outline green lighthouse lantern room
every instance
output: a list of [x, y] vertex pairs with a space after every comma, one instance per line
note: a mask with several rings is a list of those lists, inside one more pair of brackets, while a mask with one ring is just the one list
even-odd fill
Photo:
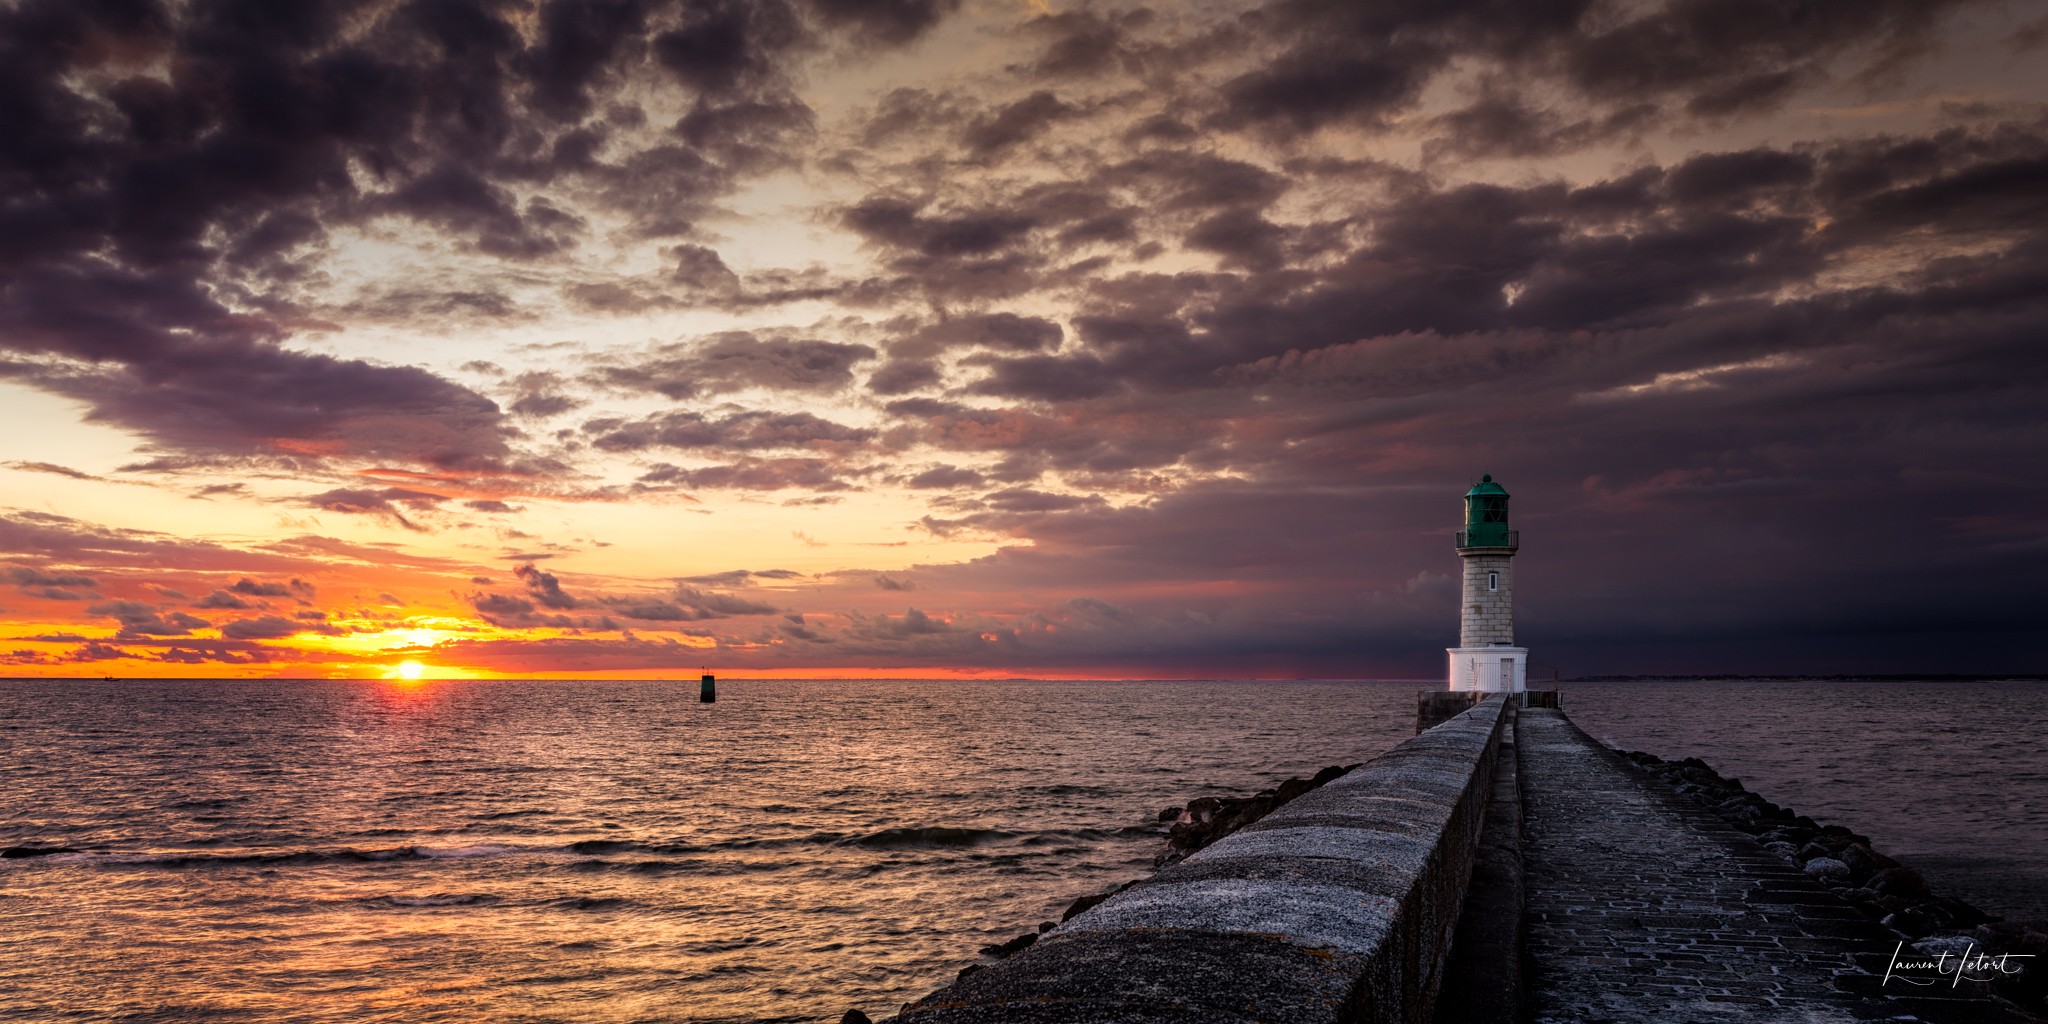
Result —
[[1474, 547], [1490, 547], [1511, 548], [1517, 546], [1514, 532], [1508, 529], [1508, 492], [1488, 474], [1465, 495], [1465, 528], [1458, 536], [1457, 546], [1461, 548]]

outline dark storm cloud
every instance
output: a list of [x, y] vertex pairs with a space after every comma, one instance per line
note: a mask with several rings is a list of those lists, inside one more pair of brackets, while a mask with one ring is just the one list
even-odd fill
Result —
[[659, 413], [635, 421], [593, 420], [582, 427], [594, 447], [608, 451], [638, 451], [656, 447], [683, 450], [715, 450], [750, 451], [774, 449], [830, 448], [857, 445], [876, 436], [874, 430], [844, 426], [807, 413], [776, 413], [749, 411], [714, 417], [694, 412]]
[[[1698, 156], [1680, 164], [1579, 187], [1468, 185], [1442, 190], [1412, 189], [1374, 216], [1367, 241], [1291, 290], [1254, 289], [1236, 275], [1183, 275], [1155, 282], [1173, 287], [1169, 300], [1154, 302], [1155, 280], [1139, 275], [1100, 280], [1073, 321], [1085, 350], [1020, 364], [1008, 373], [1032, 372], [1031, 380], [1107, 380], [1203, 386], [1228, 366], [1294, 349], [1305, 351], [1408, 331], [1462, 332], [1524, 328], [1559, 331], [1660, 324], [1809, 283], [1862, 246], [1885, 244], [1927, 224], [2010, 243], [2042, 201], [2035, 157], [2026, 143], [1977, 139], [1978, 161], [1963, 136], [1933, 162], [1906, 151], [1887, 161], [1852, 143], [1811, 151], [1755, 150]], [[1890, 186], [1855, 191], [1854, 180], [1877, 181]], [[1023, 394], [997, 378], [981, 387]]]
[[969, 125], [961, 139], [971, 155], [980, 159], [993, 158], [1040, 135], [1061, 119], [1073, 115], [1074, 107], [1060, 101], [1054, 93], [1041, 90], [995, 111]]
[[1027, 356], [1009, 359], [969, 359], [970, 365], [986, 365], [991, 370], [987, 377], [970, 386], [969, 391], [976, 394], [1020, 399], [1055, 401], [1092, 398], [1111, 393], [1121, 388], [1120, 382], [1106, 372], [1106, 365], [1092, 356], [1053, 357], [1049, 356]]
[[368, 204], [371, 211], [400, 213], [423, 223], [445, 228], [470, 239], [479, 251], [508, 259], [529, 260], [550, 256], [573, 246], [585, 227], [582, 220], [555, 207], [544, 199], [532, 199], [521, 209], [509, 190], [490, 183], [472, 170], [443, 164]]
[[[503, 456], [490, 404], [423, 372], [277, 349], [284, 328], [218, 303], [205, 282], [231, 266], [283, 275], [291, 252], [321, 236], [312, 212], [295, 204], [346, 200], [354, 191], [343, 165], [349, 151], [383, 167], [398, 158], [409, 101], [398, 81], [403, 69], [358, 50], [323, 51], [343, 17], [325, 4], [292, 5], [295, 13], [228, 14], [213, 4], [169, 11], [146, 4], [105, 8], [30, 2], [0, 15], [0, 39], [14, 126], [0, 150], [0, 182], [11, 199], [0, 207], [13, 247], [0, 255], [0, 322], [7, 347], [36, 358], [7, 366], [7, 375], [90, 402], [99, 418], [141, 430], [169, 446], [276, 454], [281, 442], [314, 442], [340, 453], [433, 460], [433, 441], [452, 441], [477, 461]], [[168, 56], [184, 73], [167, 83], [131, 75], [122, 54]], [[363, 421], [418, 416], [431, 439], [425, 452]], [[106, 63], [110, 76], [79, 76], [93, 62]], [[333, 406], [308, 401], [316, 390]]]
[[886, 44], [899, 45], [912, 41], [937, 24], [941, 19], [959, 8], [961, 0], [809, 0], [808, 5], [825, 24], [832, 27], [853, 28]]
[[[518, 56], [518, 63], [530, 81], [534, 109], [566, 123], [578, 122], [592, 109], [591, 87], [611, 72], [615, 55], [639, 39], [651, 5], [637, 0], [598, 0], [594, 2], [555, 0], [539, 8], [539, 43]], [[435, 38], [451, 56], [464, 51], [510, 53], [518, 42], [512, 30], [484, 5], [445, 4], [418, 6], [420, 21], [436, 27]]]
[[874, 196], [853, 206], [843, 215], [847, 226], [876, 243], [913, 255], [932, 259], [983, 256], [1012, 245], [1034, 226], [1031, 220], [1000, 209], [989, 209], [926, 213], [922, 202]]
[[892, 358], [884, 363], [867, 379], [866, 386], [869, 391], [878, 395], [898, 395], [935, 387], [943, 381], [943, 373], [934, 361], [915, 359]]
[[1033, 274], [1049, 260], [1030, 243], [1038, 222], [1033, 215], [1005, 204], [933, 209], [926, 201], [879, 194], [864, 199], [841, 211], [841, 223], [868, 242], [888, 270], [914, 283], [914, 287], [934, 296], [975, 300], [1000, 298], [1026, 291], [1033, 285]]
[[1340, 37], [1305, 41], [1267, 66], [1232, 79], [1222, 87], [1223, 108], [1213, 123], [1228, 128], [1262, 125], [1296, 133], [1309, 132], [1333, 122], [1347, 121], [1383, 128], [1389, 116], [1414, 104], [1445, 55], [1439, 47], [1416, 41]]
[[1481, 96], [1468, 106], [1430, 119], [1430, 133], [1422, 148], [1431, 164], [1458, 157], [1501, 158], [1544, 157], [1579, 150], [1591, 145], [1642, 132], [1656, 125], [1659, 111], [1652, 103], [1625, 104], [1600, 114], [1539, 106], [1502, 83], [1490, 83]]
[[[1005, 462], [982, 472], [987, 478], [1025, 483], [1050, 470], [1079, 474], [1152, 469], [1180, 462], [1205, 468], [1220, 468], [1224, 463], [1213, 457], [1213, 448], [1229, 429], [1223, 422], [1197, 417], [1186, 419], [1171, 397], [1165, 400], [1136, 396], [1127, 407], [1098, 406], [1094, 411], [1118, 427], [1107, 431], [1095, 420], [1036, 408], [978, 409], [934, 399], [906, 399], [887, 403], [885, 410], [905, 421], [911, 437], [944, 450], [1004, 455]], [[1198, 412], [1220, 412], [1222, 407], [1213, 405]]]
[[[491, 401], [428, 372], [282, 348], [299, 324], [292, 289], [317, 267], [333, 228], [395, 218], [448, 235], [491, 257], [523, 263], [556, 258], [587, 236], [582, 217], [548, 189], [573, 183], [649, 235], [685, 233], [750, 171], [779, 165], [810, 129], [811, 112], [791, 95], [787, 63], [822, 46], [821, 31], [857, 37], [848, 47], [903, 45], [933, 27], [954, 5], [910, 0], [880, 4], [613, 0], [506, 4], [440, 0], [377, 7], [313, 1], [265, 7], [211, 0], [185, 5], [27, 1], [0, 13], [0, 105], [9, 128], [0, 144], [0, 347], [23, 356], [0, 365], [2, 375], [90, 403], [94, 418], [140, 431], [165, 448], [295, 459], [333, 457], [407, 461], [458, 471], [509, 466], [517, 436]], [[632, 77], [653, 68], [692, 99], [667, 142], [622, 142], [643, 114], [613, 100]], [[456, 316], [513, 316], [503, 297], [459, 290], [405, 299]], [[559, 396], [528, 396], [520, 414], [560, 411]]]
[[1064, 11], [1036, 18], [1025, 26], [1025, 32], [1048, 39], [1044, 48], [1027, 70], [1034, 76], [1057, 81], [1093, 76], [1120, 67], [1138, 71], [1133, 65], [1141, 59], [1130, 33], [1152, 22], [1156, 16], [1151, 10], [1140, 9], [1117, 14], [1108, 14], [1082, 10]]
[[1035, 352], [1058, 348], [1064, 336], [1063, 328], [1055, 321], [1041, 317], [1024, 316], [1009, 312], [962, 313], [922, 326], [891, 343], [888, 350], [893, 358], [923, 358], [958, 348], [984, 347], [1011, 352]]
[[[1433, 80], [1461, 63], [1528, 84], [1549, 83], [1602, 108], [1573, 119], [1553, 117], [1498, 92], [1440, 125], [1453, 131], [1452, 152], [1532, 155], [1598, 140], [1642, 121], [1653, 109], [1699, 118], [1722, 119], [1776, 108], [1798, 90], [1846, 70], [1867, 79], [1883, 77], [1930, 48], [1935, 30], [1946, 13], [1973, 5], [1959, 0], [1890, 0], [1799, 5], [1762, 2], [1734, 6], [1709, 0], [1678, 0], [1609, 11], [1582, 0], [1534, 4], [1478, 0], [1454, 3], [1360, 5], [1329, 0], [1278, 0], [1242, 17], [1239, 25], [1265, 54], [1259, 65], [1218, 84], [1209, 125], [1295, 137], [1337, 125], [1383, 132], [1416, 106]], [[1473, 146], [1480, 127], [1502, 128], [1506, 139], [1494, 146]], [[1208, 42], [1189, 48], [1189, 59], [1198, 58]]]
[[677, 399], [749, 388], [820, 392], [842, 389], [852, 383], [852, 367], [877, 355], [875, 350], [867, 345], [777, 337], [761, 337], [749, 331], [715, 335], [700, 344], [665, 346], [633, 363], [607, 366], [596, 372], [594, 379], [614, 388], [649, 391]]
[[[1879, 621], [1916, 624], [1917, 640], [1886, 632], [1882, 644], [1921, 660], [1979, 630], [2022, 628], [1981, 583], [2008, 556], [2036, 564], [2048, 549], [2037, 518], [2003, 509], [1997, 481], [2047, 439], [2032, 391], [2048, 380], [2048, 364], [2020, 339], [2048, 332], [2048, 308], [2026, 278], [2048, 269], [2048, 154], [2039, 122], [2021, 119], [1924, 133], [1709, 152], [1593, 182], [1443, 185], [1414, 174], [1386, 174], [1337, 222], [1302, 225], [1277, 213], [1289, 183], [1254, 165], [1148, 157], [1062, 186], [1066, 203], [1146, 201], [1140, 235], [1168, 230], [1225, 258], [1221, 272], [1098, 272], [1082, 284], [1067, 347], [952, 360], [965, 392], [1011, 400], [992, 409], [931, 397], [888, 402], [902, 434], [942, 452], [996, 454], [1001, 466], [906, 480], [938, 490], [928, 528], [1030, 538], [974, 578], [920, 578], [934, 593], [1065, 586], [1096, 578], [1111, 602], [1116, 579], [1174, 579], [1184, 566], [1205, 587], [1246, 578], [1245, 567], [1207, 552], [1248, 544], [1290, 608], [1319, 610], [1312, 627], [1245, 605], [1232, 628], [1178, 633], [1171, 607], [1137, 604], [1156, 636], [1248, 664], [1284, 652], [1306, 665], [1348, 649], [1393, 656], [1448, 609], [1440, 549], [1392, 557], [1389, 536], [1433, 536], [1453, 525], [1462, 472], [1519, 470], [1529, 507], [1563, 517], [1548, 571], [1577, 566], [1615, 581], [1551, 594], [1546, 629], [1576, 637], [1557, 656], [1583, 657], [1636, 631], [1685, 633], [1698, 652], [1743, 636], [1748, 666], [1810, 634], [1816, 650], [1847, 651]], [[1671, 517], [1671, 530], [1700, 541], [1681, 572], [1729, 598], [1699, 597], [1699, 629], [1689, 632], [1628, 599], [1661, 531], [1626, 527], [1640, 513]], [[931, 245], [925, 220], [983, 208], [945, 192], [913, 202], [871, 197], [851, 220], [886, 253], [921, 257]], [[1641, 108], [1561, 106], [1514, 144], [1522, 152], [1558, 152], [1643, 126]], [[1829, 535], [1828, 508], [1846, 501], [1870, 510], [1858, 527], [1898, 577], [1887, 581], [1837, 544], [1793, 541]], [[1342, 595], [1346, 582], [1285, 578], [1318, 557], [1417, 587], [1380, 589], [1373, 605]], [[915, 387], [935, 387], [945, 347], [904, 348], [900, 374]], [[993, 244], [1028, 250], [1054, 216], [1029, 206]], [[1893, 39], [1843, 7], [1823, 15], [1847, 46]], [[1193, 467], [1244, 474], [1231, 503], [1177, 475]], [[1356, 479], [1452, 496], [1440, 502], [1316, 487]], [[1775, 553], [1750, 571], [1715, 564], [1725, 545]], [[1592, 522], [1634, 533], [1626, 557], [1602, 549]], [[1076, 505], [1092, 480], [1124, 492], [1116, 504]], [[1340, 525], [1361, 501], [1382, 503], [1369, 528]], [[1317, 540], [1321, 553], [1264, 544], [1275, 532]], [[1827, 581], [1848, 579], [1859, 597], [1831, 604]], [[1015, 483], [1010, 493], [960, 494], [990, 478]], [[1346, 171], [1303, 168], [1293, 187]], [[912, 390], [878, 374], [877, 395]], [[1677, 79], [1656, 97], [1694, 99]], [[1101, 544], [1142, 559], [1122, 568]], [[1365, 635], [1346, 621], [1384, 619]]]

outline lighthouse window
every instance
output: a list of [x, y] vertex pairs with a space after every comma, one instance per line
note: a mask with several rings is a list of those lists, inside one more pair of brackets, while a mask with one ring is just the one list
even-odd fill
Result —
[[1498, 571], [1488, 572], [1488, 591], [1499, 591], [1500, 575]]

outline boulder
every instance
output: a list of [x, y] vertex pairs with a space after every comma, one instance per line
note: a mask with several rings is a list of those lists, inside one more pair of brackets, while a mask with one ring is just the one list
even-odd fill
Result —
[[1886, 916], [1881, 923], [1890, 928], [1911, 938], [1923, 937], [1937, 930], [1938, 925], [1928, 915], [1921, 913], [1918, 907], [1909, 908]]
[[1938, 957], [1944, 954], [1959, 957], [1967, 955], [1973, 950], [1981, 950], [1981, 945], [1974, 936], [1952, 935], [1934, 935], [1914, 941], [1911, 945], [1914, 950], [1930, 957]]
[[1880, 871], [1872, 875], [1868, 881], [1868, 887], [1879, 892], [1911, 900], [1924, 900], [1930, 896], [1926, 883], [1919, 873], [1910, 868], [1897, 867]]
[[1937, 911], [1952, 927], [1972, 928], [1993, 920], [1992, 916], [1976, 906], [1959, 899], [1948, 897], [1938, 897], [1933, 904]]
[[1061, 921], [1065, 922], [1105, 901], [1115, 893], [1105, 892], [1078, 898], [1072, 902], [1062, 915]]
[[1837, 859], [1822, 856], [1807, 860], [1803, 867], [1804, 873], [1818, 878], [1831, 879], [1846, 879], [1849, 875], [1850, 870], [1847, 864]]
[[1031, 946], [1038, 940], [1040, 932], [1028, 932], [1002, 943], [985, 946], [980, 949], [981, 954], [1000, 958], [1006, 958]]
[[1899, 862], [1873, 850], [1865, 843], [1850, 843], [1840, 850], [1840, 858], [1850, 865], [1851, 869], [1859, 879], [1870, 877], [1880, 871], [1900, 867]]

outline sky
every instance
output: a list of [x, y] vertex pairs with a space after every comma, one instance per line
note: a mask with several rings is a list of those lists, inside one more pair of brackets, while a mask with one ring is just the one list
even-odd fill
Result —
[[1197, 0], [1149, 5], [1118, 0], [0, 0], [0, 676], [278, 677], [559, 676], [1420, 677], [1439, 676], [1457, 631], [1460, 496], [1486, 472], [1512, 493], [1518, 632], [1537, 678], [1608, 673], [2048, 672], [2040, 599], [2048, 535], [2048, 4], [1895, 0]]

